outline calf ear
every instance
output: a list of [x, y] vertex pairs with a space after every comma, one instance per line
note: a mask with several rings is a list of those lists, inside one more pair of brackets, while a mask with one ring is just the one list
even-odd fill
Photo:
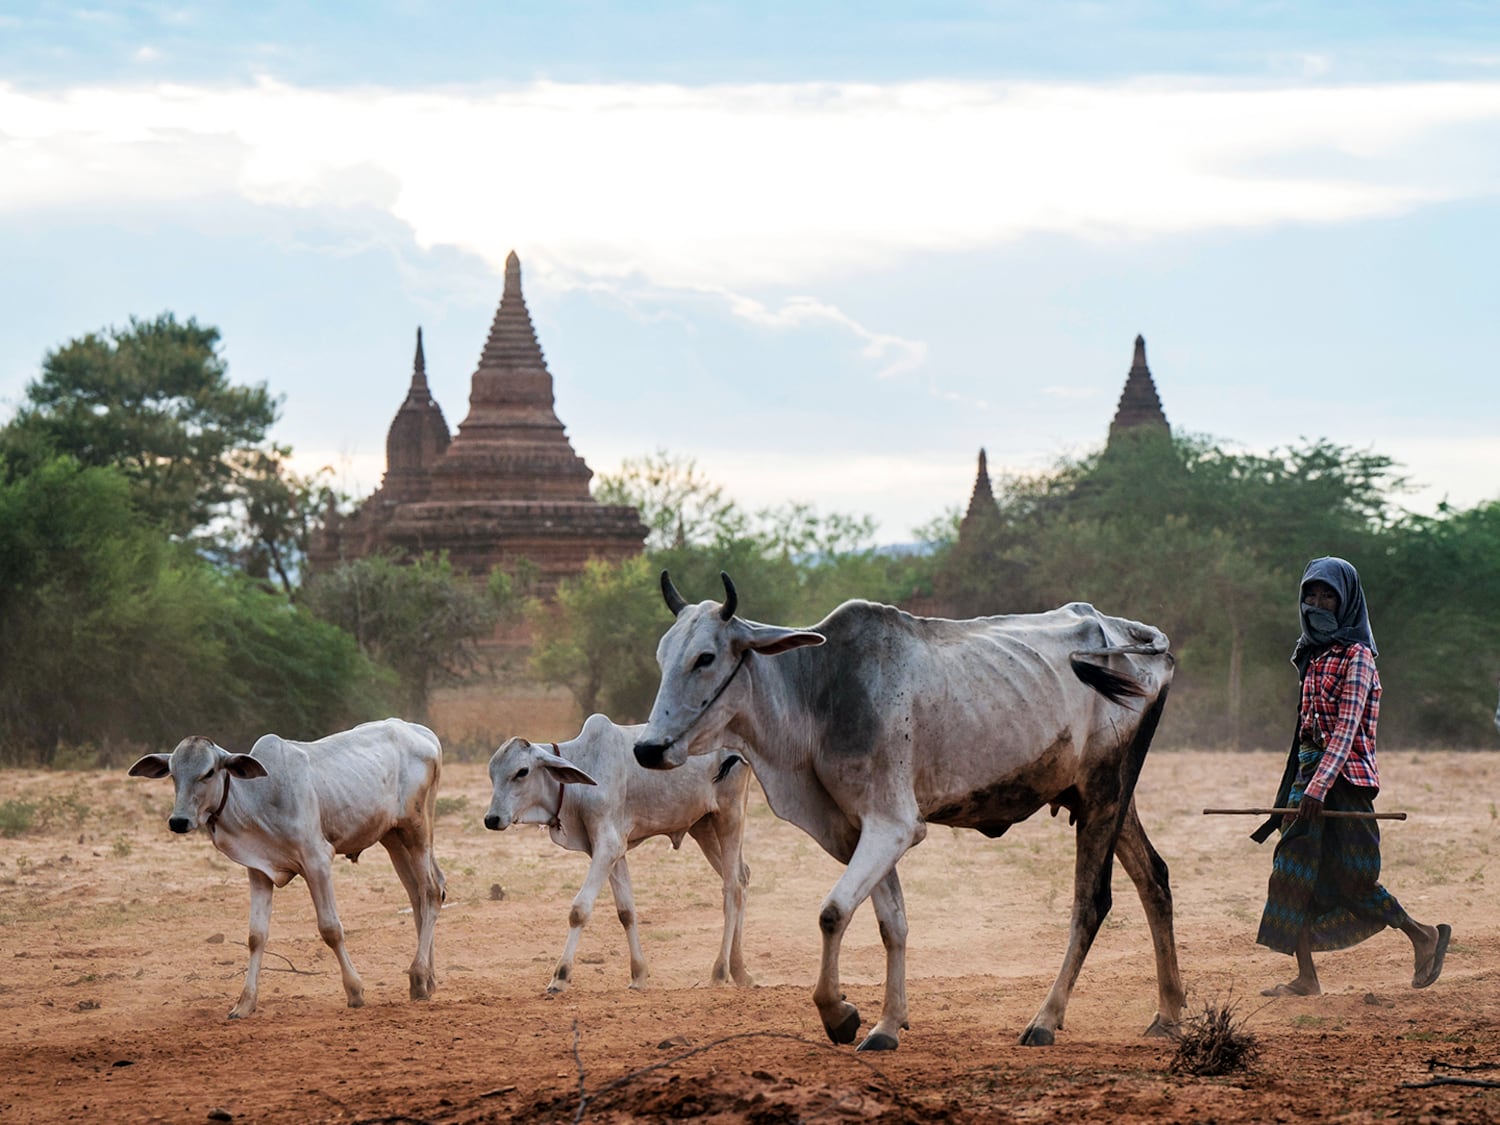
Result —
[[158, 753], [143, 756], [131, 766], [127, 772], [129, 776], [153, 778], [160, 778], [168, 775], [170, 771], [170, 759], [169, 755]]
[[224, 763], [224, 767], [232, 776], [242, 779], [253, 779], [267, 776], [267, 771], [263, 763], [247, 754], [231, 754]]
[[827, 640], [822, 634], [812, 631], [757, 624], [751, 624], [748, 639], [742, 642], [743, 648], [768, 656], [783, 653], [799, 647], [822, 645]]
[[538, 750], [538, 764], [549, 771], [556, 779], [565, 784], [597, 785], [595, 779], [566, 759], [549, 751]]

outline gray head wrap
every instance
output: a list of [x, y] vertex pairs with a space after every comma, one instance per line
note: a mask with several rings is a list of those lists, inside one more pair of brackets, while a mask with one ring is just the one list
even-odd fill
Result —
[[[1299, 588], [1298, 605], [1301, 633], [1291, 658], [1301, 676], [1305, 676], [1311, 660], [1335, 642], [1362, 643], [1378, 656], [1358, 573], [1352, 565], [1341, 558], [1326, 556], [1308, 562]], [[1339, 596], [1339, 607], [1335, 614], [1302, 603], [1308, 584], [1315, 581], [1323, 582], [1332, 588]]]

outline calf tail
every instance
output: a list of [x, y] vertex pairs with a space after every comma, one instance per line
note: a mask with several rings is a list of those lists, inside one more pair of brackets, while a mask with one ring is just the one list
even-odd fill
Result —
[[731, 754], [725, 759], [717, 773], [713, 779], [713, 784], [717, 784], [723, 781], [728, 775], [736, 764], [740, 763], [743, 760], [737, 755]]

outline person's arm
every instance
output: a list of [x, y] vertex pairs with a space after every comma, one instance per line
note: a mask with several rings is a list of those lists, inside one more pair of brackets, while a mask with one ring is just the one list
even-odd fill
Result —
[[1321, 803], [1333, 785], [1348, 757], [1369, 697], [1377, 678], [1373, 657], [1368, 648], [1362, 645], [1352, 645], [1349, 650], [1343, 676], [1338, 689], [1336, 726], [1328, 738], [1316, 772], [1306, 787], [1305, 795]]

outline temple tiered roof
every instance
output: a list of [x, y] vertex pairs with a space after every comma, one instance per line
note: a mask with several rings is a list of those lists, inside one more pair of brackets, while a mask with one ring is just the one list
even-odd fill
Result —
[[314, 570], [390, 548], [409, 554], [445, 551], [457, 569], [480, 575], [523, 558], [536, 565], [541, 593], [550, 594], [561, 579], [580, 573], [590, 558], [618, 561], [641, 551], [647, 531], [632, 507], [599, 504], [590, 493], [591, 470], [573, 448], [555, 411], [552, 382], [522, 294], [520, 261], [514, 251], [507, 258], [503, 295], [471, 382], [469, 412], [450, 442], [441, 411], [428, 390], [420, 331], [412, 385], [392, 425], [387, 444], [387, 470], [382, 486], [351, 518], [333, 522], [308, 556]]

